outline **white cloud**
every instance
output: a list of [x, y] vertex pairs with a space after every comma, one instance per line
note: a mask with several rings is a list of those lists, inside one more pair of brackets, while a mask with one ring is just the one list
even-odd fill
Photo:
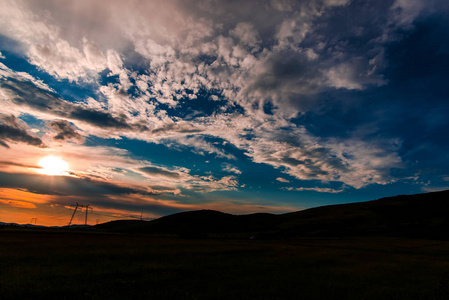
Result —
[[237, 40], [238, 38], [238, 43], [246, 47], [248, 47], [254, 51], [256, 51], [259, 49], [259, 45], [261, 42], [259, 35], [259, 34], [252, 24], [243, 22], [238, 24], [237, 24], [235, 28], [234, 29], [230, 31], [230, 35], [234, 36]]
[[200, 155], [203, 155], [207, 153], [216, 155], [217, 157], [230, 159], [231, 161], [236, 159], [234, 155], [227, 153], [223, 150], [222, 150], [215, 146], [211, 143], [206, 141], [203, 137], [199, 136], [178, 136], [168, 139], [161, 141], [165, 144], [170, 147], [177, 147], [180, 145], [182, 145], [193, 149], [194, 152]]
[[231, 164], [227, 163], [223, 163], [222, 166], [222, 170], [229, 173], [233, 173], [237, 175], [239, 175], [243, 173], [235, 166]]
[[286, 0], [271, 0], [271, 7], [277, 10], [282, 11], [292, 11], [292, 1]]
[[22, 82], [30, 82], [39, 88], [45, 90], [49, 92], [55, 93], [56, 92], [41, 80], [36, 78], [25, 72], [15, 72], [6, 66], [2, 63], [0, 63], [0, 79], [8, 80], [8, 78], [12, 78], [18, 80]]
[[449, 190], [449, 186], [424, 186], [420, 189], [424, 192], [437, 192]]
[[285, 188], [286, 190], [293, 191], [313, 191], [321, 193], [340, 193], [344, 191], [343, 189], [322, 188], [318, 187], [314, 187], [308, 188], [304, 187], [296, 188], [288, 187], [290, 188]]
[[27, 55], [31, 63], [60, 79], [67, 79], [71, 81], [85, 80], [90, 82], [97, 72], [105, 68], [104, 58], [101, 52], [97, 46], [83, 38], [84, 48], [84, 53], [77, 48], [72, 46], [69, 42], [61, 37], [61, 31], [59, 27], [52, 23], [51, 15], [41, 16], [33, 13], [24, 1], [7, 1], [2, 3], [2, 9], [0, 13], [0, 32], [5, 35], [22, 43], [25, 47]]
[[393, 20], [396, 21], [399, 26], [407, 27], [410, 26], [413, 22], [419, 15], [429, 2], [421, 0], [396, 0], [391, 8], [393, 12]]
[[290, 181], [284, 178], [280, 177], [276, 178], [277, 181], [285, 183], [290, 183]]

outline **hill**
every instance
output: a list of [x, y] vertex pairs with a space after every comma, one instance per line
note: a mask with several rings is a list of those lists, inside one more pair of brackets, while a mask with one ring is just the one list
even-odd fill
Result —
[[332, 236], [336, 237], [351, 236], [395, 236], [449, 239], [449, 191], [443, 191], [413, 195], [403, 195], [364, 202], [325, 206], [280, 215], [268, 214], [233, 215], [211, 210], [202, 210], [179, 213], [167, 216], [151, 221], [115, 221], [95, 226], [97, 230], [132, 233], [167, 234], [174, 234], [184, 237], [205, 237], [209, 235], [266, 238], [292, 238], [302, 236]]

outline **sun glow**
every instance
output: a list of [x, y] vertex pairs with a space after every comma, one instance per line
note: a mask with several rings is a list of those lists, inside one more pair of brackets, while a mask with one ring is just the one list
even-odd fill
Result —
[[42, 168], [39, 172], [39, 173], [47, 175], [68, 175], [69, 166], [67, 162], [58, 157], [56, 157], [52, 155], [51, 155], [41, 159], [39, 162], [39, 166], [43, 167]]

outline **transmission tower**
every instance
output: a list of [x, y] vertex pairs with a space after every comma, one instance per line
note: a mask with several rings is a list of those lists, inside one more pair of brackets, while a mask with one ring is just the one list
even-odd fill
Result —
[[70, 220], [68, 226], [69, 227], [70, 227], [75, 214], [78, 208], [79, 205], [76, 201], [76, 205]]
[[75, 208], [72, 215], [68, 225], [69, 228], [71, 225], [75, 214], [79, 207], [80, 208], [85, 208], [85, 227], [87, 227], [88, 213], [89, 209], [93, 210], [92, 209], [92, 207], [90, 207], [90, 204], [85, 205], [87, 206], [81, 205], [76, 202]]
[[91, 205], [89, 204], [88, 203], [85, 207], [86, 211], [85, 212], [85, 227], [87, 227], [87, 226], [88, 210], [91, 209], [92, 211], [92, 207], [88, 207]]

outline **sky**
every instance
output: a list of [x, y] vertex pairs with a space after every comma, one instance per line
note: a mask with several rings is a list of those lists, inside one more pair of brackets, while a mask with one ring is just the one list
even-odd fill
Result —
[[[88, 223], [93, 224], [120, 219], [152, 219], [177, 212], [201, 209], [212, 209], [234, 214], [290, 212], [325, 205], [365, 201], [402, 194], [412, 194], [449, 189], [449, 2], [445, 0], [382, 0], [378, 1], [324, 0], [259, 0], [225, 1], [212, 0], [118, 1], [0, 0], [0, 190], [0, 221], [49, 225], [67, 225], [76, 205], [89, 206]], [[86, 209], [81, 207], [75, 215], [74, 223], [83, 223]]]

